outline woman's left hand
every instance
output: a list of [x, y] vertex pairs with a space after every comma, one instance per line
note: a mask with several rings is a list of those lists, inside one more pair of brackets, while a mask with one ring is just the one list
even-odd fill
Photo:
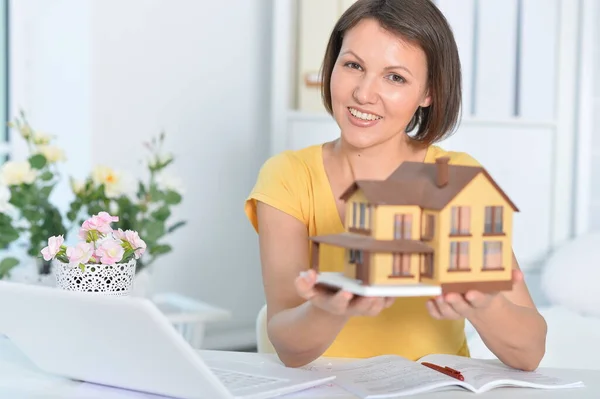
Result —
[[[475, 313], [485, 309], [491, 304], [498, 294], [497, 292], [491, 293], [485, 293], [473, 290], [464, 294], [456, 293], [450, 293], [431, 299], [427, 302], [427, 308], [432, 317], [441, 320], [445, 319], [453, 320], [470, 317]], [[523, 280], [523, 273], [519, 270], [513, 268], [513, 284]]]

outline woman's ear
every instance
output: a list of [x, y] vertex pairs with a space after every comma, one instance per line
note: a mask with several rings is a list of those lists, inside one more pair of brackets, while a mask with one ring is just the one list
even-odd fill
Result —
[[427, 107], [431, 105], [431, 101], [432, 101], [430, 90], [426, 90], [428, 91], [425, 94], [425, 96], [420, 104], [419, 103], [420, 107]]

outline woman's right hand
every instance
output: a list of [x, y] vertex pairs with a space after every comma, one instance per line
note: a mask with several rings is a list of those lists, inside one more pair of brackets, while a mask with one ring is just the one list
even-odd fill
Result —
[[394, 302], [395, 298], [385, 297], [369, 297], [359, 296], [347, 291], [339, 290], [335, 292], [326, 288], [316, 284], [317, 276], [315, 270], [309, 269], [296, 278], [295, 282], [295, 286], [298, 293], [303, 299], [310, 301], [312, 305], [334, 315], [350, 317], [351, 316], [376, 316], [383, 310], [390, 307]]

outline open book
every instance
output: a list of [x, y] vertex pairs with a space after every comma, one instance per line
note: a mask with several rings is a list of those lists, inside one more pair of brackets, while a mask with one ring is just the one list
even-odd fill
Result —
[[[438, 354], [425, 356], [416, 362], [394, 355], [385, 355], [341, 364], [328, 367], [328, 371], [336, 375], [335, 384], [363, 399], [391, 398], [449, 389], [466, 389], [478, 394], [499, 387], [524, 387], [544, 389], [553, 389], [585, 387], [582, 381], [566, 381], [537, 371], [529, 372], [510, 368], [497, 361], [467, 358], [459, 356]], [[423, 364], [445, 367], [461, 372], [462, 377], [456, 378], [448, 374], [436, 370]]]

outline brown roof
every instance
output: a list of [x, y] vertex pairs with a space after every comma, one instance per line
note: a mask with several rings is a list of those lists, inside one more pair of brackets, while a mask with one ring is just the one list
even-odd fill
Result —
[[391, 174], [387, 180], [357, 180], [342, 194], [341, 199], [346, 200], [360, 187], [369, 202], [378, 205], [415, 205], [426, 209], [441, 210], [470, 182], [480, 173], [484, 174], [513, 209], [517, 213], [517, 207], [497, 184], [484, 168], [475, 166], [447, 165], [447, 171], [448, 183], [442, 187], [437, 187], [436, 178], [438, 165], [432, 163], [410, 162], [404, 162]]
[[332, 245], [349, 249], [364, 250], [372, 252], [412, 253], [433, 253], [433, 248], [422, 242], [415, 240], [377, 240], [372, 237], [365, 235], [353, 233], [342, 233], [338, 234], [326, 235], [311, 237], [309, 239], [315, 242]]

